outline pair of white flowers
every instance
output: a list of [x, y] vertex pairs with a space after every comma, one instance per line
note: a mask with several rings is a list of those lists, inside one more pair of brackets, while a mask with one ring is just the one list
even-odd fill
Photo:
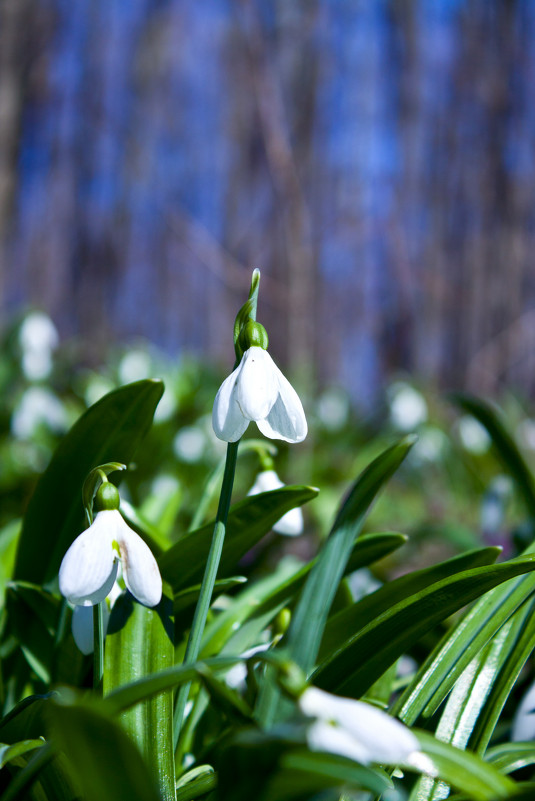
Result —
[[[63, 558], [59, 574], [60, 591], [73, 605], [88, 606], [102, 602], [110, 592], [116, 581], [119, 559], [122, 564], [122, 575], [127, 588], [140, 602], [150, 607], [157, 605], [161, 599], [162, 583], [157, 564], [148, 546], [125, 522], [118, 511], [119, 501], [117, 493], [116, 502], [98, 512], [92, 525], [76, 538]], [[216, 396], [213, 411], [213, 425], [216, 435], [225, 441], [234, 442], [241, 438], [250, 421], [255, 421], [266, 436], [292, 442], [301, 442], [307, 434], [307, 425], [301, 401], [291, 385], [276, 366], [267, 351], [260, 347], [254, 346], [246, 350], [239, 365], [223, 383]], [[283, 485], [273, 471], [264, 471], [269, 475], [261, 474], [251, 493], [277, 488]], [[300, 533], [302, 522], [298, 511], [279, 522], [279, 531], [291, 534]]]

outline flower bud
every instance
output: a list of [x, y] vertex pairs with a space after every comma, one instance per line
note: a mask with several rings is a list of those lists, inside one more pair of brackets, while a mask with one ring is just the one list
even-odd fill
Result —
[[119, 493], [115, 485], [107, 481], [102, 483], [97, 492], [95, 498], [94, 505], [97, 512], [113, 510], [118, 510], [120, 505], [120, 498]]
[[251, 320], [248, 320], [242, 327], [238, 339], [239, 346], [244, 353], [252, 347], [260, 347], [264, 350], [267, 350], [268, 346], [268, 337], [266, 329], [261, 324]]

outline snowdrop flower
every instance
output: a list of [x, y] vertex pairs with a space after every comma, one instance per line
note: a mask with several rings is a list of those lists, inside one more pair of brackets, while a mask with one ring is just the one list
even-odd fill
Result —
[[[281, 517], [279, 521], [273, 526], [273, 530], [278, 533], [289, 536], [295, 536], [300, 535], [303, 531], [303, 515], [299, 506], [290, 510]], [[260, 472], [257, 476], [255, 482], [247, 494], [250, 496], [278, 489], [285, 486], [274, 470], [268, 469]]]
[[426, 401], [422, 394], [405, 382], [399, 381], [393, 384], [389, 389], [390, 403], [390, 415], [393, 425], [398, 429], [402, 431], [410, 431], [425, 422], [428, 417], [428, 409]]
[[95, 498], [95, 506], [99, 510], [91, 526], [76, 538], [64, 556], [59, 570], [59, 585], [61, 593], [74, 605], [92, 605], [102, 602], [110, 592], [117, 576], [119, 558], [121, 561], [123, 578], [127, 588], [137, 600], [149, 607], [157, 606], [162, 596], [162, 581], [156, 561], [148, 546], [124, 521], [119, 511], [119, 493], [113, 484], [105, 482], [100, 487]]
[[20, 347], [22, 351], [22, 369], [27, 378], [31, 380], [39, 380], [45, 378], [50, 374], [52, 367], [52, 354], [59, 342], [59, 336], [57, 330], [52, 321], [44, 312], [34, 311], [27, 315], [20, 328], [18, 337]]
[[69, 422], [67, 413], [61, 401], [48, 389], [38, 386], [32, 386], [25, 391], [13, 413], [11, 421], [11, 429], [15, 437], [23, 440], [32, 438], [41, 424], [56, 432], [64, 432], [68, 427]]
[[245, 351], [239, 365], [223, 383], [218, 392], [214, 403], [212, 419], [213, 428], [217, 437], [227, 442], [236, 442], [241, 438], [251, 421], [256, 422], [261, 432], [268, 438], [279, 439], [293, 443], [301, 442], [307, 435], [307, 423], [301, 402], [296, 392], [273, 361], [268, 352], [262, 347], [253, 345]]
[[364, 702], [336, 696], [314, 687], [309, 687], [301, 694], [298, 703], [301, 710], [307, 717], [316, 718], [309, 726], [307, 732], [307, 742], [310, 750], [325, 751], [348, 757], [366, 765], [372, 762], [390, 765], [402, 763], [411, 765], [427, 772], [434, 772], [431, 761], [421, 753], [419, 742], [411, 730], [399, 721], [377, 708]]
[[479, 455], [483, 454], [489, 450], [491, 443], [491, 439], [487, 431], [481, 423], [470, 415], [463, 415], [458, 422], [458, 434], [464, 448], [475, 455]]
[[[228, 686], [234, 689], [240, 690], [244, 690], [246, 685], [247, 671], [246, 662], [239, 662], [231, 668], [229, 670], [225, 675], [225, 680]], [[266, 651], [271, 647], [272, 643], [268, 642], [251, 648], [242, 653], [241, 656], [243, 659], [247, 659], [257, 654]]]

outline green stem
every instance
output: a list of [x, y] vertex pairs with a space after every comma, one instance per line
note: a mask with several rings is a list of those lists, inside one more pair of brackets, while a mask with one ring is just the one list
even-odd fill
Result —
[[104, 635], [103, 612], [103, 604], [99, 603], [93, 606], [93, 629], [94, 641], [93, 664], [93, 685], [96, 690], [102, 691], [102, 681], [104, 669]]
[[[224, 473], [212, 541], [199, 596], [185, 653], [183, 664], [187, 665], [196, 661], [200, 651], [201, 643], [221, 556], [225, 536], [228, 513], [230, 505], [239, 442], [228, 444]], [[183, 721], [190, 685], [186, 684], [181, 687], [178, 694], [174, 718], [174, 741], [176, 749]]]

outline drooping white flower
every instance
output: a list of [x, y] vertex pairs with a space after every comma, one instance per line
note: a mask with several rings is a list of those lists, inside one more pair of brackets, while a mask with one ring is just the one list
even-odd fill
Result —
[[[277, 523], [273, 526], [273, 530], [278, 533], [289, 536], [295, 536], [300, 535], [303, 531], [303, 515], [300, 507], [295, 507], [283, 515]], [[278, 489], [285, 486], [274, 470], [264, 470], [257, 474], [255, 482], [247, 494], [250, 496]]]
[[162, 582], [157, 563], [150, 549], [140, 537], [128, 526], [117, 509], [106, 509], [98, 512], [91, 526], [76, 538], [64, 556], [59, 570], [59, 585], [61, 593], [74, 605], [92, 605], [102, 602], [110, 592], [116, 579], [119, 559], [121, 560], [123, 578], [127, 588], [137, 600], [149, 607], [157, 606], [162, 596]]
[[57, 330], [52, 321], [44, 312], [34, 311], [27, 315], [19, 330], [19, 343], [22, 353], [22, 369], [27, 378], [31, 380], [40, 380], [47, 377], [50, 373], [52, 368], [52, 354], [59, 341], [59, 336]]
[[307, 435], [307, 423], [301, 402], [296, 392], [275, 364], [267, 351], [256, 345], [245, 351], [239, 365], [223, 383], [218, 392], [214, 403], [212, 419], [214, 431], [217, 437], [227, 442], [235, 442], [239, 440], [252, 420], [256, 422], [261, 432], [268, 438], [279, 439], [293, 443], [301, 442]]
[[314, 687], [308, 687], [299, 698], [299, 707], [306, 716], [316, 719], [307, 728], [307, 742], [310, 750], [325, 751], [342, 755], [355, 760], [363, 764], [376, 763], [392, 765], [403, 763], [431, 772], [433, 768], [430, 762], [420, 751], [419, 742], [411, 730], [402, 723], [379, 709], [367, 703], [351, 699], [336, 696]]

